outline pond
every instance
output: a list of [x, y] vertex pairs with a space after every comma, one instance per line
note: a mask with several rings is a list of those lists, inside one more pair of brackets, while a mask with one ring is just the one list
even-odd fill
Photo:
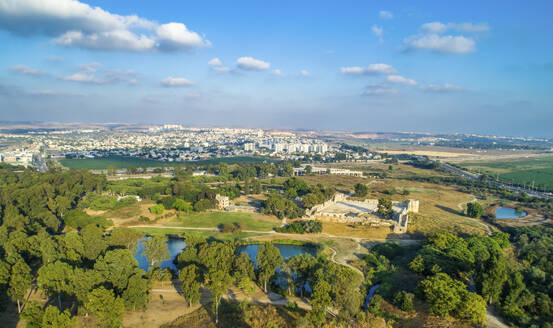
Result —
[[[178, 238], [169, 238], [167, 244], [172, 259], [162, 262], [161, 267], [162, 269], [167, 268], [178, 270], [174, 264], [173, 261], [177, 256], [186, 247], [185, 240]], [[283, 259], [287, 259], [303, 253], [308, 253], [316, 257], [316, 252], [314, 248], [306, 246], [293, 245], [275, 244], [275, 245], [279, 250]], [[148, 270], [149, 266], [146, 256], [142, 254], [144, 250], [143, 241], [147, 239], [142, 239], [139, 243], [136, 251], [135, 258], [138, 262], [138, 267], [146, 271]], [[254, 263], [256, 262], [257, 249], [261, 244], [253, 244], [240, 247], [240, 251], [247, 253]]]
[[[314, 248], [306, 246], [278, 244], [274, 244], [275, 247], [279, 249], [280, 253], [284, 260], [286, 260], [290, 258], [301, 254], [308, 253], [316, 257], [316, 252]], [[248, 245], [240, 247], [240, 251], [246, 253], [252, 260], [255, 264], [257, 262], [256, 258], [258, 249], [261, 244], [251, 244], [253, 245]]]
[[523, 211], [518, 213], [515, 209], [511, 208], [505, 207], [500, 206], [495, 212], [495, 215], [497, 219], [515, 219], [523, 217], [527, 215], [527, 213]]

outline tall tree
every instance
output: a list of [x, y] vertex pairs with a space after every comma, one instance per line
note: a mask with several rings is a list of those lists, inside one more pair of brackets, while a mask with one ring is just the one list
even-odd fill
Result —
[[278, 248], [277, 248], [271, 243], [265, 243], [258, 247], [258, 251], [256, 256], [257, 264], [258, 268], [257, 269], [258, 279], [263, 285], [265, 293], [267, 293], [267, 284], [269, 280], [274, 274], [276, 269], [282, 265], [283, 259]]
[[60, 310], [54, 306], [47, 306], [42, 317], [42, 321], [41, 328], [69, 328], [76, 323], [76, 318], [72, 318], [70, 313], [67, 309], [60, 313]]
[[100, 327], [111, 328], [121, 327], [122, 322], [122, 318], [124, 311], [124, 302], [121, 298], [115, 297], [112, 290], [106, 290], [103, 286], [90, 292], [87, 299], [87, 302], [84, 307], [97, 318]]
[[207, 277], [207, 287], [211, 292], [213, 296], [214, 305], [215, 309], [216, 320], [216, 324], [218, 324], [218, 311], [222, 295], [226, 292], [228, 288], [232, 283], [232, 279], [230, 275], [226, 272], [222, 270], [215, 269], [208, 272]]
[[28, 290], [31, 286], [32, 280], [31, 270], [29, 266], [23, 261], [19, 260], [12, 266], [8, 292], [8, 294], [13, 300], [17, 302], [18, 308], [18, 313], [21, 313], [21, 301], [24, 300], [24, 297]]
[[155, 268], [155, 267], [160, 266], [163, 261], [170, 259], [170, 252], [167, 246], [167, 236], [163, 235], [157, 235], [147, 239], [144, 243], [144, 249], [143, 253], [146, 257], [151, 266]]
[[95, 225], [93, 224], [89, 224], [81, 230], [82, 241], [84, 246], [84, 257], [92, 261], [96, 259], [100, 254], [104, 252], [107, 247], [107, 244], [103, 237], [103, 230]]
[[313, 292], [311, 296], [311, 301], [312, 309], [309, 315], [312, 322], [316, 325], [320, 325], [325, 322], [327, 307], [331, 305], [332, 301], [330, 294], [332, 287], [329, 283], [324, 280], [320, 280], [313, 287]]
[[196, 303], [199, 299], [200, 295], [199, 290], [200, 286], [198, 270], [195, 264], [191, 264], [186, 266], [181, 270], [179, 274], [179, 278], [182, 283], [182, 287], [183, 295], [189, 306]]
[[61, 295], [65, 292], [71, 290], [71, 280], [73, 277], [73, 268], [68, 264], [57, 260], [56, 262], [50, 263], [42, 267], [38, 271], [37, 283], [39, 288], [50, 295], [57, 295], [58, 305], [61, 310]]

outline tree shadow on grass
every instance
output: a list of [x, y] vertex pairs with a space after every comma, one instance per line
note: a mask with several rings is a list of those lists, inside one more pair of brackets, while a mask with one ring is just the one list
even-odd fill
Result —
[[438, 208], [449, 213], [457, 215], [464, 216], [465, 214], [461, 211], [453, 209], [450, 208], [445, 206], [439, 205], [434, 205]]

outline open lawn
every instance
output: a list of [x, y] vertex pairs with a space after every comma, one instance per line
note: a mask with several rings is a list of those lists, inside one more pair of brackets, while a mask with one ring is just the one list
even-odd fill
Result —
[[537, 187], [545, 188], [549, 190], [553, 190], [553, 156], [542, 157], [519, 160], [499, 161], [478, 162], [466, 163], [459, 163], [464, 167], [474, 171], [478, 171], [484, 173], [497, 177], [501, 180], [518, 184], [525, 184], [529, 186], [533, 184]]
[[60, 164], [67, 168], [78, 169], [86, 169], [99, 170], [106, 169], [110, 166], [114, 166], [118, 168], [139, 167], [160, 167], [169, 163], [165, 162], [138, 158], [125, 157], [121, 156], [111, 156], [106, 158], [88, 159], [63, 159], [59, 160]]
[[229, 233], [222, 233], [218, 231], [194, 230], [186, 229], [170, 228], [148, 227], [134, 227], [132, 228], [143, 232], [148, 235], [167, 235], [199, 237], [208, 239], [209, 238], [213, 238], [219, 240], [239, 240], [252, 237], [260, 236], [261, 234], [243, 232]]
[[165, 223], [163, 225], [170, 226], [197, 227], [206, 228], [215, 228], [224, 223], [238, 223], [243, 230], [269, 231], [281, 225], [281, 221], [273, 217], [259, 214], [227, 212], [220, 212], [214, 211], [203, 213], [185, 215], [187, 214], [180, 214], [178, 218]]

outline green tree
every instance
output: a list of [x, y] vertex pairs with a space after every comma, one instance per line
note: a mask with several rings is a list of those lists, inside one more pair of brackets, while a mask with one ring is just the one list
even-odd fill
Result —
[[103, 280], [110, 284], [119, 293], [126, 289], [129, 283], [129, 279], [134, 273], [135, 268], [139, 265], [131, 252], [127, 249], [117, 249], [113, 250], [107, 251], [104, 256], [100, 256], [97, 260], [94, 266], [94, 270], [98, 272], [103, 278]]
[[295, 286], [300, 290], [300, 294], [302, 298], [307, 283], [311, 278], [313, 274], [313, 271], [317, 263], [317, 259], [310, 254], [306, 253], [292, 257], [288, 261], [289, 265], [294, 272], [295, 282]]
[[421, 296], [430, 304], [430, 313], [443, 317], [445, 317], [451, 314], [458, 306], [461, 301], [462, 291], [467, 288], [460, 282], [451, 278], [450, 276], [444, 273], [437, 273], [437, 274], [420, 282], [417, 288], [421, 294]]
[[394, 305], [395, 305], [401, 309], [402, 311], [409, 312], [413, 311], [413, 304], [414, 294], [410, 293], [408, 293], [405, 291], [400, 291], [395, 294], [393, 300]]
[[128, 279], [128, 283], [127, 287], [122, 294], [122, 298], [124, 302], [127, 309], [137, 310], [138, 309], [145, 310], [148, 300], [148, 293], [150, 289], [150, 284], [148, 280], [144, 278], [143, 273], [145, 271], [138, 269], [133, 270], [135, 273]]
[[165, 209], [163, 205], [164, 204], [158, 204], [150, 207], [149, 209], [152, 214], [158, 214], [156, 215], [163, 214], [163, 213]]
[[107, 247], [107, 244], [103, 237], [103, 233], [102, 229], [93, 224], [89, 224], [81, 230], [82, 241], [84, 248], [84, 257], [90, 260], [95, 260], [100, 254], [104, 252]]
[[31, 270], [27, 264], [23, 261], [19, 260], [12, 266], [11, 271], [10, 282], [9, 280], [8, 296], [10, 296], [12, 300], [17, 302], [18, 308], [18, 313], [21, 313], [21, 301], [24, 300], [24, 297], [28, 290], [31, 286], [32, 280]]
[[249, 256], [244, 252], [239, 253], [241, 254], [234, 258], [233, 265], [233, 276], [236, 282], [241, 289], [246, 290], [250, 290], [252, 286], [252, 282], [255, 277], [255, 269], [254, 265]]
[[160, 265], [164, 261], [170, 259], [170, 252], [167, 246], [167, 236], [163, 235], [157, 235], [147, 239], [144, 243], [144, 249], [143, 254], [147, 259], [151, 266], [155, 268]]
[[379, 197], [378, 202], [377, 212], [382, 218], [390, 220], [393, 219], [393, 215], [392, 202], [390, 199], [384, 198], [380, 198]]
[[107, 239], [108, 246], [124, 247], [128, 249], [133, 253], [135, 253], [137, 249], [139, 241], [144, 237], [144, 233], [135, 229], [124, 227], [119, 227], [111, 230], [110, 234]]
[[42, 321], [41, 328], [68, 328], [72, 326], [77, 322], [76, 318], [72, 318], [70, 313], [67, 309], [62, 312], [56, 307], [51, 305], [46, 308], [42, 317]]
[[470, 202], [468, 203], [467, 204], [467, 214], [469, 217], [476, 218], [480, 218], [484, 213], [484, 209], [481, 204], [480, 204], [476, 202]]
[[368, 188], [366, 184], [362, 183], [356, 183], [354, 187], [356, 197], [363, 197], [367, 196], [368, 192]]
[[183, 295], [185, 299], [189, 306], [190, 306], [198, 302], [200, 297], [200, 284], [198, 270], [195, 264], [190, 264], [181, 269], [179, 273], [179, 278], [182, 283], [182, 289]]
[[313, 292], [311, 296], [311, 301], [312, 309], [310, 313], [309, 312], [309, 317], [312, 323], [318, 326], [325, 322], [326, 314], [328, 306], [332, 305], [332, 300], [330, 294], [333, 287], [327, 282], [323, 280], [317, 282], [313, 287]]
[[215, 308], [216, 324], [218, 324], [218, 311], [221, 299], [223, 294], [227, 291], [228, 287], [232, 284], [232, 278], [227, 272], [220, 270], [215, 269], [208, 272], [206, 277], [207, 281], [207, 288], [211, 291], [213, 298], [213, 303]]
[[190, 213], [192, 210], [193, 212], [193, 206], [188, 202], [182, 199], [176, 199], [172, 206], [172, 207], [181, 212]]
[[59, 261], [57, 261], [41, 267], [38, 271], [37, 286], [43, 291], [50, 295], [57, 295], [58, 305], [61, 309], [61, 295], [65, 292], [69, 292], [71, 289], [71, 281], [73, 277], [73, 268], [69, 264]]
[[267, 284], [269, 280], [274, 274], [276, 269], [282, 265], [283, 259], [278, 248], [277, 248], [271, 243], [265, 243], [258, 247], [258, 251], [256, 256], [257, 264], [257, 273], [259, 281], [262, 283], [265, 293], [267, 293]]
[[288, 162], [285, 162], [282, 168], [281, 175], [285, 177], [288, 177], [293, 175], [293, 167], [292, 163]]
[[116, 328], [121, 326], [122, 322], [122, 318], [125, 308], [123, 299], [114, 296], [113, 291], [107, 290], [103, 287], [92, 290], [89, 294], [85, 306], [88, 312], [92, 313], [96, 318], [100, 327], [111, 328]]
[[457, 316], [462, 319], [473, 323], [479, 325], [486, 323], [486, 303], [483, 298], [479, 295], [475, 293], [465, 291], [460, 294], [462, 295], [461, 300], [456, 311]]

